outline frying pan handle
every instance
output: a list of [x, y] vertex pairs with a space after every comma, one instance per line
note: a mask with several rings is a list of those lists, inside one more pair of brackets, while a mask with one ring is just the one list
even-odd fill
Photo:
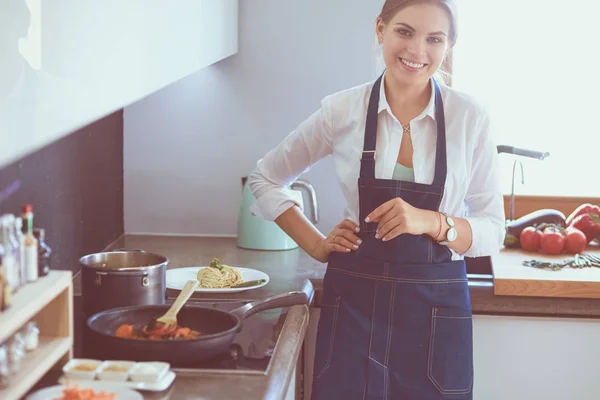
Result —
[[297, 291], [274, 295], [265, 299], [251, 302], [229, 312], [243, 320], [259, 312], [272, 309], [288, 307], [305, 304], [308, 305], [309, 301], [307, 296], [304, 292]]

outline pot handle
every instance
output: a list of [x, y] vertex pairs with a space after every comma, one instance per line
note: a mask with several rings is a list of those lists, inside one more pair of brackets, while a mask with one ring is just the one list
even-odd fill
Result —
[[309, 304], [309, 300], [306, 294], [300, 291], [291, 292], [275, 295], [261, 300], [253, 301], [231, 311], [230, 313], [238, 317], [243, 320], [261, 311], [298, 305]]

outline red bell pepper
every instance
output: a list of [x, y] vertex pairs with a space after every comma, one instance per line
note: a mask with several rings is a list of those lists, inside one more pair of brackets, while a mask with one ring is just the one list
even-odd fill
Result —
[[578, 217], [585, 214], [595, 214], [600, 216], [600, 206], [595, 205], [588, 203], [584, 203], [575, 209], [567, 218], [565, 222], [567, 227]]
[[584, 233], [588, 242], [588, 243], [595, 239], [600, 233], [600, 207], [590, 204], [581, 204], [567, 219], [567, 227], [573, 227], [578, 229]]

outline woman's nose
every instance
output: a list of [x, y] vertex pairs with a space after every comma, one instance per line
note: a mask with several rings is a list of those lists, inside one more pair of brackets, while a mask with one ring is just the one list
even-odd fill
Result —
[[426, 47], [426, 44], [424, 40], [416, 39], [412, 41], [411, 42], [408, 48], [409, 52], [417, 56], [421, 56], [424, 52]]

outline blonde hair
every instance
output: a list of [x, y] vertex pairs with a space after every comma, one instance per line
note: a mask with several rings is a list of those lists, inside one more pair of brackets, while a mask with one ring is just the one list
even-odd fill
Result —
[[[457, 9], [455, 0], [386, 0], [378, 17], [386, 24], [392, 20], [398, 12], [407, 7], [414, 4], [418, 4], [427, 3], [437, 5], [446, 11], [450, 20], [450, 27], [448, 39], [449, 44], [449, 48], [453, 48], [456, 43], [458, 35], [457, 24]], [[381, 47], [376, 35], [374, 46], [376, 63], [375, 64], [375, 76], [379, 77], [385, 68]], [[448, 84], [450, 81], [450, 73], [444, 69], [443, 63], [436, 73], [441, 80]]]

